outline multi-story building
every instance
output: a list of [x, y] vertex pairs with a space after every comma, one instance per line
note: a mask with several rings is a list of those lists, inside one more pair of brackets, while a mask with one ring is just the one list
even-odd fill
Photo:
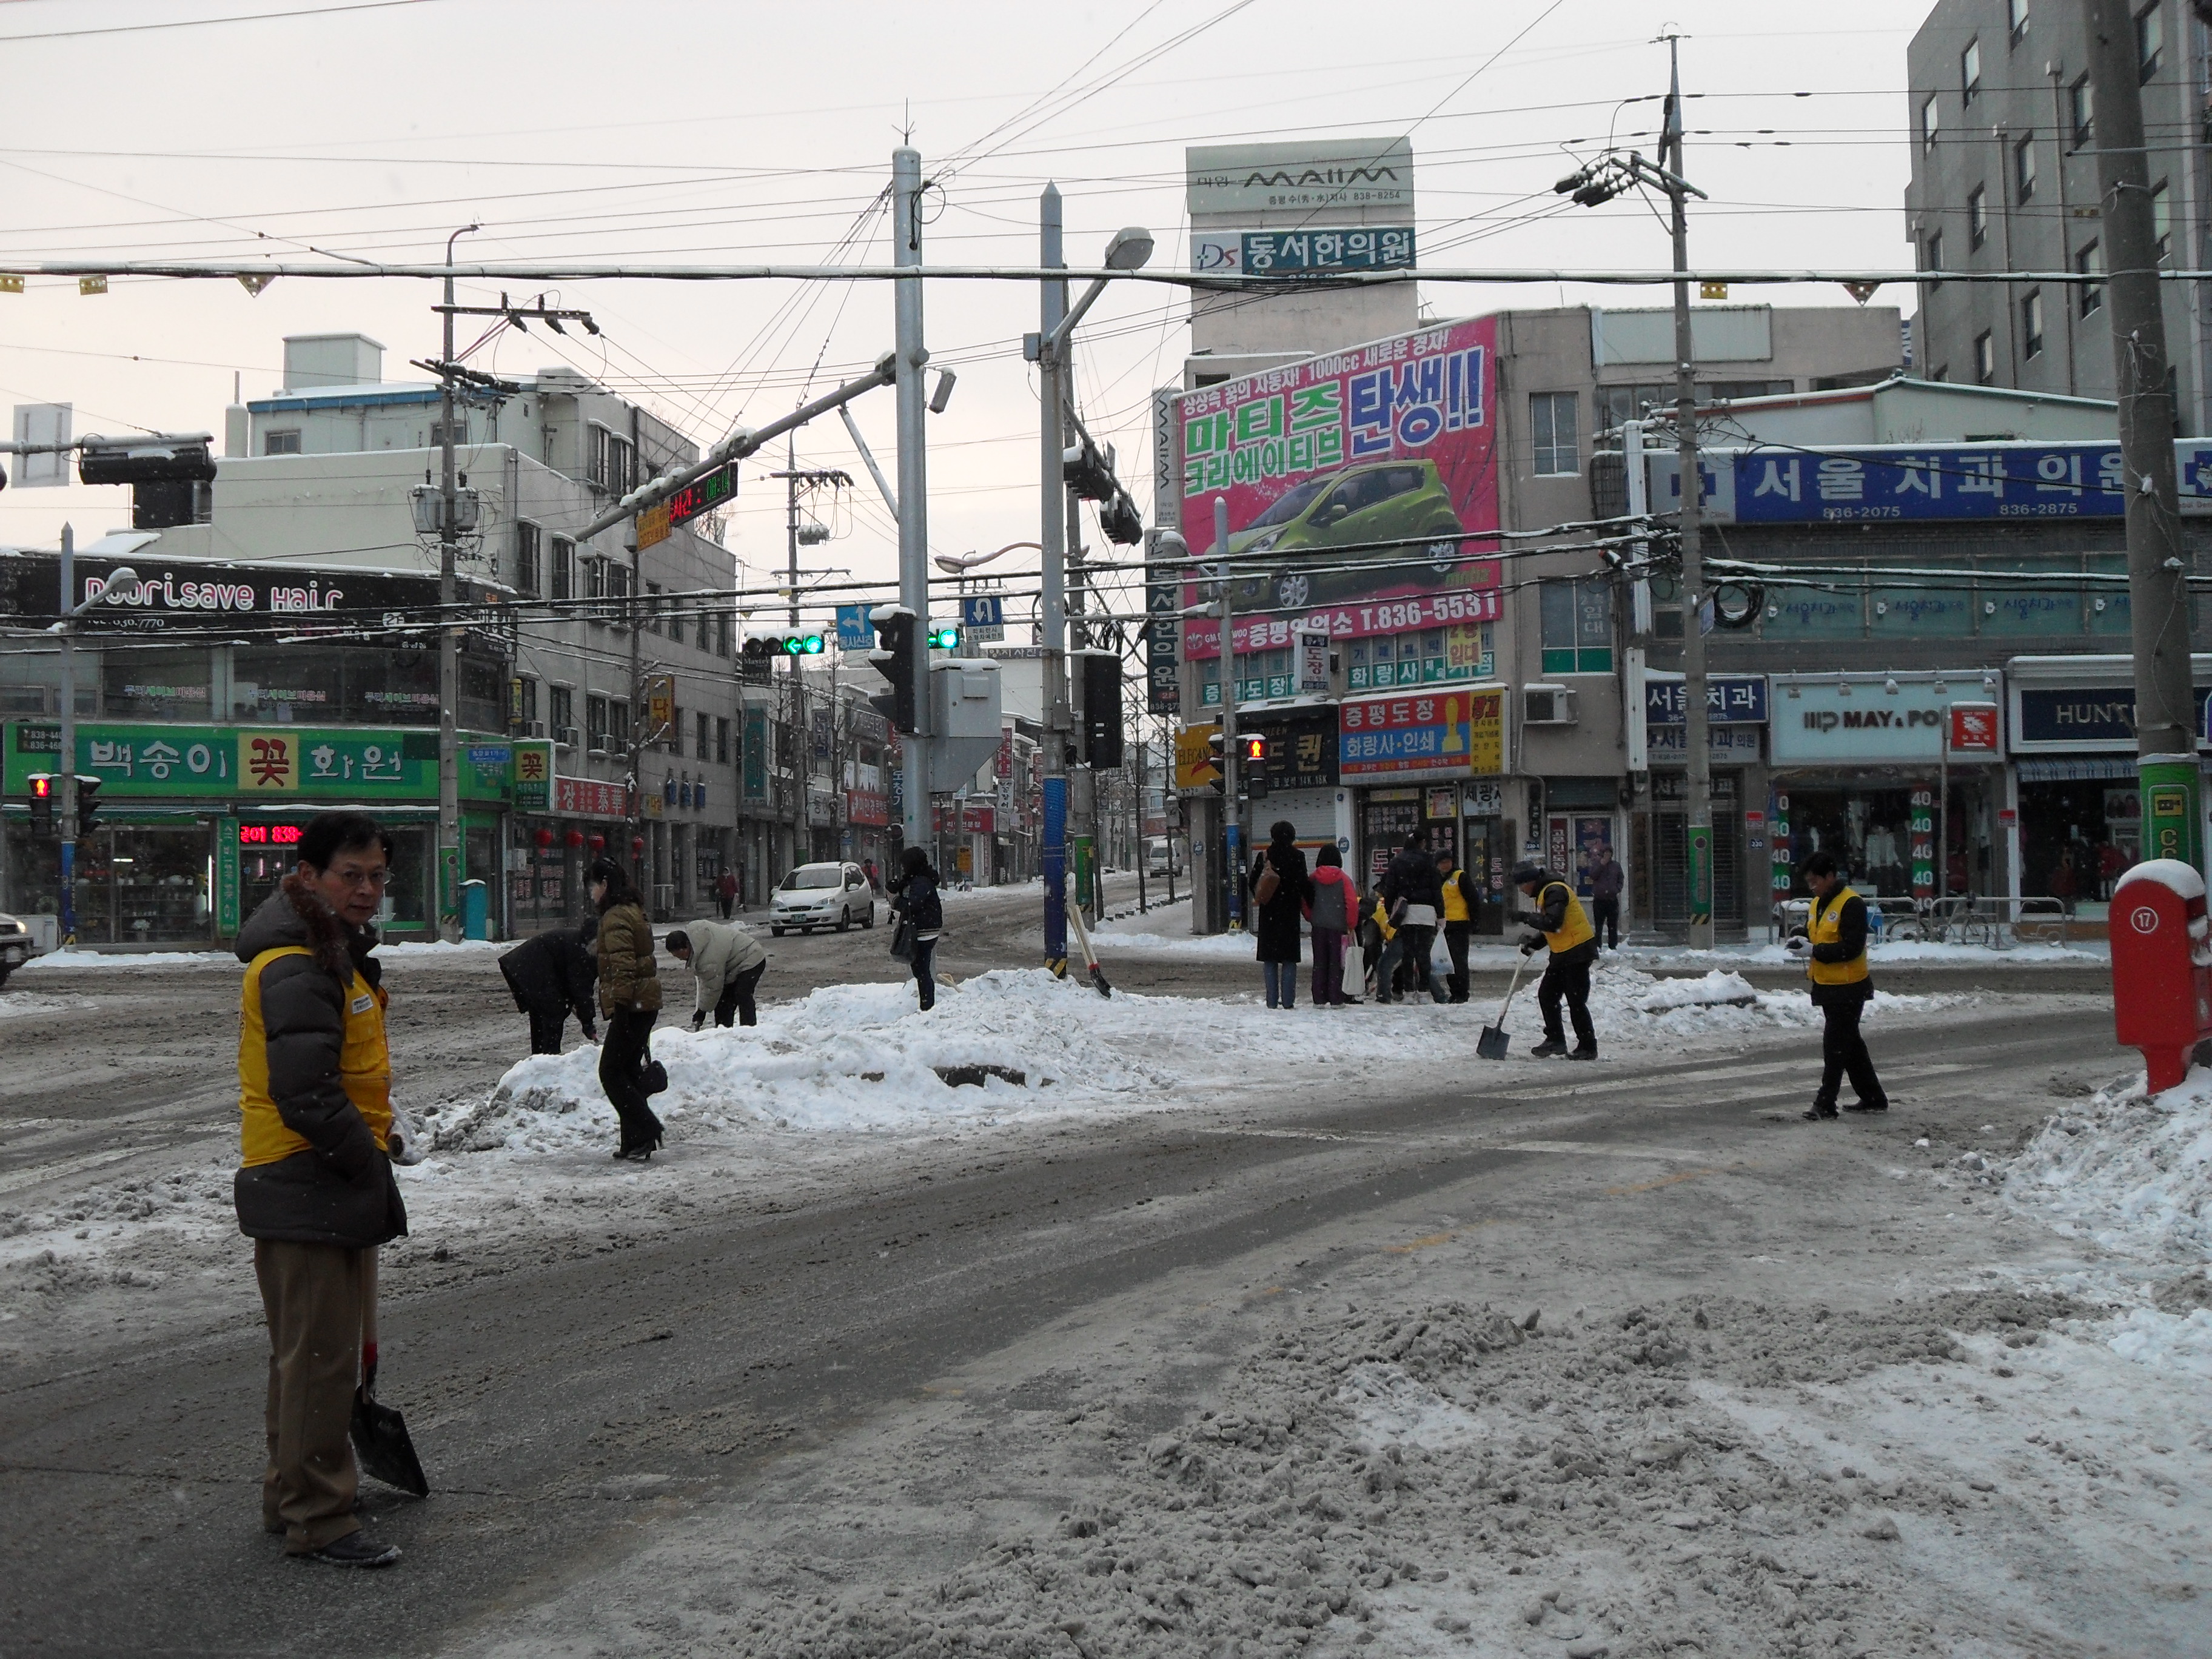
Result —
[[[1371, 877], [1416, 828], [1482, 872], [1492, 896], [1477, 924], [1493, 933], [1504, 925], [1510, 865], [1531, 854], [1571, 870], [1601, 841], [1629, 860], [1629, 816], [1637, 807], [1621, 696], [1629, 616], [1588, 526], [1620, 477], [1622, 426], [1673, 395], [1671, 313], [1577, 307], [1442, 322], [1381, 341], [1340, 343], [1233, 381], [1191, 386], [1176, 398], [1161, 515], [1200, 550], [1212, 545], [1214, 500], [1229, 503], [1231, 553], [1283, 553], [1271, 568], [1246, 568], [1232, 587], [1239, 728], [1269, 738], [1269, 795], [1250, 811], [1255, 826], [1286, 817], [1308, 842], [1335, 841], [1356, 870]], [[1879, 381], [1896, 373], [1903, 346], [1894, 309], [1700, 306], [1692, 319], [1700, 396], [1709, 403]], [[1218, 623], [1182, 623], [1180, 699], [1188, 720], [1205, 721], [1223, 697]], [[1199, 793], [1194, 857], [1211, 843], [1209, 798]]]
[[[580, 531], [636, 483], [694, 461], [697, 448], [664, 422], [565, 368], [468, 392], [453, 432], [465, 503], [459, 571], [465, 596], [487, 608], [516, 605], [511, 623], [477, 618], [465, 636], [457, 714], [484, 766], [503, 744], [550, 744], [548, 775], [465, 834], [464, 877], [487, 884], [490, 927], [523, 932], [568, 916], [579, 903], [580, 866], [598, 852], [635, 860], [658, 912], [679, 915], [705, 906], [725, 869], [739, 873], [750, 902], [814, 849], [805, 828], [802, 750], [771, 694], [738, 687], [734, 559], [704, 519], [640, 548], [629, 523], [582, 538]], [[440, 551], [417, 496], [439, 479], [445, 440], [436, 386], [383, 380], [380, 344], [356, 334], [288, 338], [284, 386], [230, 409], [214, 483], [182, 492], [140, 490], [131, 532], [97, 550], [148, 574], [236, 572], [232, 586], [265, 586], [278, 569], [313, 590], [326, 611], [412, 583], [413, 605], [434, 604]], [[316, 651], [273, 638], [242, 643], [165, 634], [90, 665], [80, 711], [109, 720], [212, 720], [240, 726], [363, 723], [434, 729], [440, 708], [433, 631], [421, 623]], [[13, 650], [0, 659], [10, 712], [52, 712], [50, 656]]]
[[[2097, 165], [2098, 122], [2089, 73], [2084, 7], [2057, 0], [1938, 0], [1907, 48], [1912, 174], [1904, 204], [1919, 270], [2100, 273], [2105, 268]], [[2115, 398], [2115, 352], [2102, 287], [1921, 282], [1914, 366], [1926, 378], [2102, 398]], [[2154, 206], [2163, 264], [2201, 265], [2209, 167], [2203, 124], [2208, 88], [2203, 28], [2182, 0], [2149, 0], [2135, 7], [2135, 34]], [[2180, 434], [2212, 431], [2212, 340], [2204, 295], [2194, 285], [2164, 284], [2166, 337]]]

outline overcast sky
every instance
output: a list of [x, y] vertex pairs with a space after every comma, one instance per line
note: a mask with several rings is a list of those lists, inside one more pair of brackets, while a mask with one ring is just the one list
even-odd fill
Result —
[[[0, 54], [10, 96], [0, 111], [0, 252], [22, 258], [439, 258], [450, 229], [479, 221], [462, 254], [495, 259], [884, 260], [888, 232], [874, 204], [906, 127], [942, 192], [925, 257], [942, 263], [1033, 263], [1037, 191], [1050, 179], [1065, 192], [1071, 262], [1095, 263], [1117, 226], [1150, 227], [1161, 263], [1187, 264], [1182, 150], [1190, 143], [1411, 134], [1423, 264], [1667, 266], [1664, 226], [1632, 199], [1585, 211], [1550, 194], [1553, 180], [1613, 138], [1648, 146], [1667, 72], [1659, 9], [1607, 0], [1111, 0], [1101, 4], [566, 3], [564, 0], [0, 0]], [[1876, 0], [1854, 6], [1685, 0], [1663, 14], [1682, 33], [1692, 179], [1713, 196], [1692, 223], [1692, 263], [1908, 267], [1900, 202], [1908, 175], [1904, 51], [1927, 5]], [[234, 282], [117, 281], [100, 297], [34, 278], [21, 295], [0, 295], [0, 401], [74, 403], [77, 432], [221, 428], [236, 374], [251, 398], [278, 385], [285, 333], [360, 330], [385, 342], [389, 378], [437, 349], [432, 283], [279, 281], [255, 299]], [[892, 297], [884, 287], [620, 283], [566, 285], [553, 298], [593, 312], [602, 342], [503, 337], [470, 361], [508, 374], [569, 361], [707, 441], [776, 415], [889, 348]], [[931, 542], [940, 552], [994, 547], [1036, 534], [1035, 384], [1018, 345], [1038, 316], [1031, 288], [944, 284], [927, 298], [932, 352], [961, 374], [951, 410], [931, 422]], [[1079, 337], [1078, 393], [1087, 422], [1120, 441], [1123, 474], [1146, 499], [1148, 390], [1176, 380], [1188, 339], [1179, 293], [1126, 286], [1103, 300]], [[127, 491], [75, 487], [0, 495], [0, 543], [51, 545], [64, 515], [85, 539], [128, 522]], [[895, 564], [887, 513], [865, 490], [807, 562], [878, 576]], [[755, 569], [782, 560], [781, 487], [749, 468], [728, 539]], [[1437, 316], [1592, 297], [1570, 290], [1431, 287], [1423, 300]], [[834, 420], [800, 441], [801, 463], [860, 469]], [[887, 392], [860, 405], [860, 422], [888, 467], [894, 429]], [[1839, 290], [1736, 291], [1782, 304], [1849, 303]]]

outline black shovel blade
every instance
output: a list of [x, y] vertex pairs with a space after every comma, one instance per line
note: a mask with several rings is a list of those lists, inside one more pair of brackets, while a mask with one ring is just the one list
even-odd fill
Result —
[[366, 1389], [357, 1389], [350, 1427], [351, 1437], [362, 1470], [380, 1481], [415, 1496], [426, 1497], [430, 1489], [399, 1411], [380, 1402]]
[[1480, 1058], [1501, 1060], [1507, 1057], [1510, 1035], [1500, 1027], [1484, 1027], [1479, 1037], [1477, 1050]]
[[1111, 999], [1112, 988], [1102, 969], [1095, 963], [1091, 965], [1089, 975], [1091, 982], [1102, 997]]

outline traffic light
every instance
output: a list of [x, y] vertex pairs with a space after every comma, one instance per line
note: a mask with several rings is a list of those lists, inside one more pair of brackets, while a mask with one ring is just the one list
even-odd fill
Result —
[[1256, 800], [1268, 793], [1267, 741], [1263, 734], [1251, 733], [1239, 735], [1240, 779], [1249, 797]]
[[35, 838], [52, 837], [55, 830], [53, 811], [54, 805], [53, 789], [56, 779], [52, 774], [31, 774], [28, 778], [31, 830]]
[[748, 638], [744, 642], [740, 653], [740, 679], [744, 684], [763, 685], [770, 684], [772, 666], [779, 655], [769, 641], [763, 638]]
[[945, 625], [933, 629], [927, 635], [927, 648], [950, 652], [958, 649], [960, 643], [960, 630], [957, 626]]
[[890, 692], [871, 700], [900, 732], [913, 733], [917, 730], [917, 619], [911, 610], [897, 605], [878, 606], [871, 614], [879, 643], [870, 653], [871, 662], [890, 684]]
[[88, 437], [79, 445], [79, 472], [82, 483], [103, 485], [178, 483], [212, 483], [217, 475], [209, 438], [203, 434], [147, 434], [142, 437], [115, 439]]
[[768, 642], [772, 653], [792, 657], [821, 655], [825, 650], [825, 638], [819, 633], [803, 633], [770, 636]]
[[1143, 540], [1144, 530], [1141, 514], [1115, 474], [1115, 449], [1110, 444], [1101, 447], [1085, 433], [1063, 453], [1064, 478], [1081, 498], [1098, 503], [1102, 528], [1110, 541], [1121, 545], [1133, 545]]
[[1226, 750], [1224, 736], [1218, 723], [1207, 734], [1207, 764], [1212, 769], [1212, 775], [1206, 786], [1218, 793], [1222, 789], [1225, 771]]
[[76, 779], [76, 831], [80, 838], [88, 834], [97, 811], [102, 780], [79, 775]]
[[1123, 724], [1121, 688], [1121, 663], [1118, 653], [1098, 652], [1080, 654], [1084, 705], [1084, 731], [1088, 763], [1095, 769], [1116, 769], [1123, 764]]

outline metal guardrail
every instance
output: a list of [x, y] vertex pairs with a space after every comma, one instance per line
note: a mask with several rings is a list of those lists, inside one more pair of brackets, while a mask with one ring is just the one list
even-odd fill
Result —
[[[1939, 900], [1869, 900], [1870, 907], [1881, 906], [1879, 937], [1881, 940], [1939, 943], [1978, 946], [2002, 951], [2022, 944], [2063, 943], [2074, 915], [2071, 902], [2051, 897], [1996, 896], [1959, 896]], [[1778, 940], [1807, 930], [1811, 901], [1792, 898], [1774, 905], [1771, 926]]]

